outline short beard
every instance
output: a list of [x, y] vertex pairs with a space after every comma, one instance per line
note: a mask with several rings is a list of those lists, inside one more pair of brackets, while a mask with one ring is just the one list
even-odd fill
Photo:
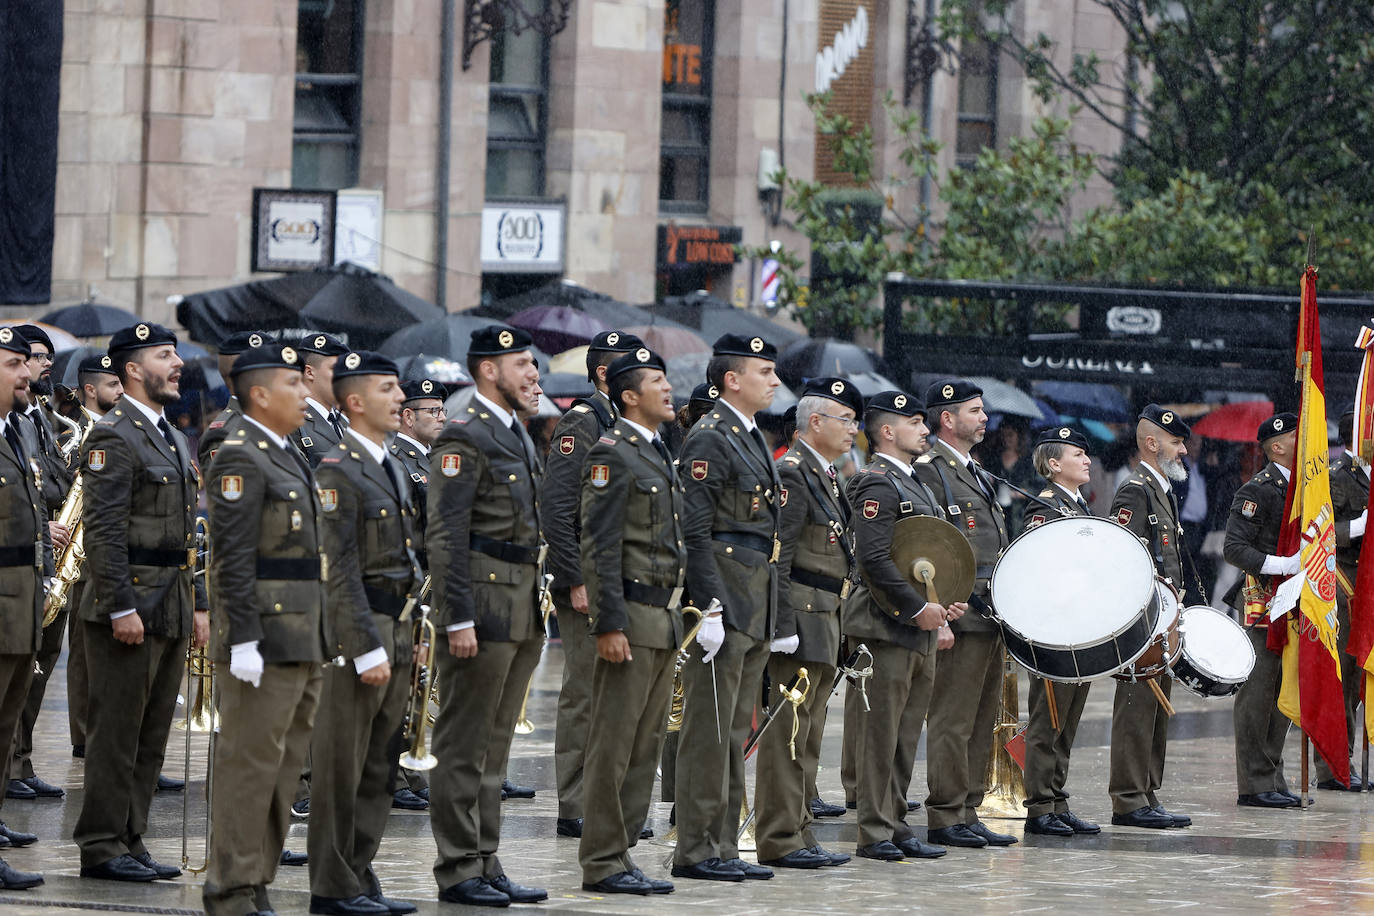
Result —
[[117, 398], [106, 401], [97, 395], [96, 404], [102, 415], [112, 410], [117, 402]]
[[1160, 457], [1160, 468], [1163, 473], [1170, 481], [1181, 482], [1186, 480], [1188, 476], [1186, 465], [1179, 458], [1165, 459]]
[[521, 399], [518, 386], [509, 385], [503, 380], [497, 382], [496, 387], [498, 392], [506, 403], [507, 408], [514, 414], [530, 411], [530, 407]]
[[29, 388], [37, 395], [47, 397], [52, 395], [54, 390], [51, 376], [44, 378], [30, 378]]
[[164, 407], [177, 403], [180, 398], [179, 394], [173, 393], [169, 390], [171, 385], [170, 381], [164, 378], [155, 380], [151, 379], [145, 384], [145, 391], [150, 399], [155, 403]]

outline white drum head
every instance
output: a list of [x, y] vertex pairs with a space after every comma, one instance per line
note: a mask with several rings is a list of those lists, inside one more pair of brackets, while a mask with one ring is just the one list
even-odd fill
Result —
[[1158, 621], [1154, 632], [1154, 636], [1162, 636], [1168, 633], [1171, 627], [1178, 621], [1180, 612], [1178, 599], [1174, 591], [1160, 581], [1157, 588], [1160, 600]]
[[1010, 545], [996, 565], [991, 582], [991, 600], [1002, 622], [1032, 643], [1052, 647], [1092, 646], [1129, 628], [1150, 603], [1157, 583], [1154, 565], [1147, 549], [1130, 531], [1111, 520], [1085, 517], [1062, 517], [1028, 531]]
[[1205, 605], [1185, 607], [1181, 613], [1180, 628], [1183, 654], [1197, 670], [1224, 682], [1237, 683], [1247, 679], [1255, 663], [1254, 649], [1242, 627], [1227, 615]]

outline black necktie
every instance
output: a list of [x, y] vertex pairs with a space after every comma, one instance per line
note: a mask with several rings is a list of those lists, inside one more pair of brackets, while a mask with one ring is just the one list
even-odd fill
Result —
[[405, 500], [402, 494], [403, 491], [399, 476], [399, 469], [393, 459], [388, 455], [384, 454], [382, 458], [381, 465], [388, 478], [391, 482], [393, 491], [397, 498], [399, 504], [404, 505]]
[[1082, 515], [1087, 516], [1091, 515], [1088, 505], [1081, 495], [1075, 497], [1075, 500], [1080, 510]]
[[334, 430], [340, 441], [343, 439], [343, 428], [338, 411], [335, 409], [330, 411], [326, 418]]
[[178, 453], [178, 448], [170, 427], [165, 418], [166, 417], [160, 417], [157, 423], [157, 428], [168, 443], [174, 453]]
[[35, 408], [26, 415], [30, 418], [35, 429], [41, 451], [45, 453], [50, 452], [50, 447], [40, 412], [41, 408]]
[[766, 460], [771, 464], [772, 460], [772, 454], [762, 433], [756, 424], [750, 431], [753, 440]]
[[990, 504], [996, 503], [995, 493], [981, 468], [974, 462], [970, 460], [967, 466], [970, 472], [979, 485], [982, 492]]
[[653, 445], [660, 455], [666, 466], [671, 469], [672, 467], [672, 457], [661, 437], [656, 435], [652, 440]]
[[21, 467], [25, 466], [25, 458], [19, 434], [15, 424], [17, 419], [15, 415], [11, 414], [9, 419], [6, 423], [4, 433], [5, 437], [13, 451]]
[[532, 447], [523, 426], [518, 418], [513, 417], [510, 426], [512, 432], [520, 442], [527, 467], [533, 475], [535, 467], [535, 461]]
[[310, 467], [301, 453], [288, 439], [287, 443], [281, 448], [291, 457], [295, 464], [301, 472], [304, 479], [307, 483], [313, 483]]

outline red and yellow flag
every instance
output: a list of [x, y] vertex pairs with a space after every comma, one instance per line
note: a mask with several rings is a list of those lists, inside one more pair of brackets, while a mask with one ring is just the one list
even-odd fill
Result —
[[[1365, 536], [1362, 542], [1357, 568], [1357, 578], [1349, 598], [1351, 626], [1349, 652], [1364, 669], [1365, 725], [1366, 735], [1374, 735], [1374, 537]], [[1374, 329], [1363, 327], [1354, 346], [1365, 351], [1356, 391], [1355, 418], [1351, 447], [1353, 452], [1368, 462], [1374, 451]], [[1374, 491], [1370, 492], [1369, 508], [1374, 510]]]
[[1349, 785], [1349, 763], [1337, 639], [1335, 531], [1330, 486], [1327, 432], [1319, 319], [1315, 291], [1316, 269], [1308, 265], [1301, 281], [1301, 305], [1296, 352], [1301, 398], [1295, 456], [1278, 550], [1281, 556], [1300, 551], [1302, 584], [1296, 614], [1288, 614], [1288, 637], [1283, 648], [1281, 685], [1277, 707], [1309, 736], [1337, 779]]

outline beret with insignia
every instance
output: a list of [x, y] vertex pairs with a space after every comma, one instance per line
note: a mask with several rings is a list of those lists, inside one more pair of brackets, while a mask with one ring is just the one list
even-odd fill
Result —
[[96, 373], [115, 375], [114, 364], [108, 355], [102, 354], [88, 356], [82, 360], [78, 367], [78, 375]]
[[230, 371], [231, 378], [235, 378], [244, 372], [260, 369], [288, 369], [304, 372], [304, 363], [296, 349], [276, 342], [246, 349], [237, 357]]
[[607, 369], [606, 378], [608, 382], [612, 379], [622, 374], [639, 369], [656, 369], [666, 372], [666, 364], [660, 356], [647, 348], [642, 346], [633, 351], [616, 358]]
[[529, 350], [533, 343], [531, 336], [522, 329], [498, 325], [491, 325], [471, 332], [468, 356], [497, 356]]
[[305, 335], [296, 345], [296, 349], [303, 352], [317, 354], [328, 357], [333, 356], [341, 356], [348, 352], [348, 347], [337, 338], [332, 335], [320, 332]]
[[1088, 450], [1088, 442], [1086, 436], [1080, 431], [1068, 426], [1055, 426], [1042, 431], [1036, 441], [1036, 446], [1055, 443], [1076, 446], [1086, 451]]
[[371, 351], [350, 351], [341, 356], [335, 366], [333, 375], [334, 379], [368, 375], [399, 375], [399, 370], [395, 362], [387, 356]]
[[698, 385], [694, 388], [689, 399], [689, 403], [693, 403], [699, 406], [708, 407], [713, 405], [719, 394], [718, 389], [713, 385], [708, 382]]
[[631, 352], [643, 346], [642, 340], [635, 335], [612, 330], [599, 333], [592, 340], [588, 346], [588, 354], [589, 362], [593, 353], [622, 353]]
[[1287, 412], [1274, 415], [1259, 425], [1257, 432], [1257, 441], [1262, 444], [1269, 439], [1296, 430], [1298, 425], [1297, 415]]
[[166, 345], [176, 345], [177, 337], [172, 331], [161, 325], [149, 322], [142, 322], [118, 331], [111, 337], [107, 350], [112, 356], [120, 352]]
[[448, 392], [445, 385], [431, 379], [424, 379], [420, 380], [409, 380], [402, 382], [401, 386], [404, 397], [404, 403], [420, 400], [431, 399], [446, 399]]
[[778, 354], [776, 346], [757, 336], [750, 337], [734, 334], [725, 334], [716, 340], [713, 346], [713, 356], [736, 356], [753, 357], [772, 361], [776, 361]]
[[802, 392], [802, 397], [815, 396], [831, 400], [854, 410], [857, 417], [864, 409], [863, 397], [856, 386], [847, 380], [835, 377], [820, 377], [808, 380]]
[[30, 356], [31, 352], [28, 342], [21, 334], [15, 332], [11, 326], [0, 327], [0, 349], [21, 354], [26, 357]]
[[56, 351], [49, 335], [41, 328], [32, 324], [13, 325], [14, 330], [25, 338], [31, 344], [41, 344], [45, 346], [50, 354]]
[[889, 390], [878, 393], [868, 400], [867, 408], [906, 417], [919, 416], [926, 417], [926, 409], [917, 399], [903, 392], [895, 390]]
[[218, 347], [219, 354], [223, 356], [238, 356], [248, 349], [260, 347], [274, 342], [272, 336], [262, 331], [238, 331], [230, 335], [221, 342]]
[[1177, 413], [1155, 404], [1150, 404], [1142, 409], [1139, 419], [1151, 422], [1174, 435], [1185, 438], [1190, 435], [1190, 428]]
[[925, 394], [927, 407], [933, 411], [946, 407], [954, 406], [982, 396], [983, 392], [981, 388], [968, 380], [951, 378], [935, 382], [928, 387]]

